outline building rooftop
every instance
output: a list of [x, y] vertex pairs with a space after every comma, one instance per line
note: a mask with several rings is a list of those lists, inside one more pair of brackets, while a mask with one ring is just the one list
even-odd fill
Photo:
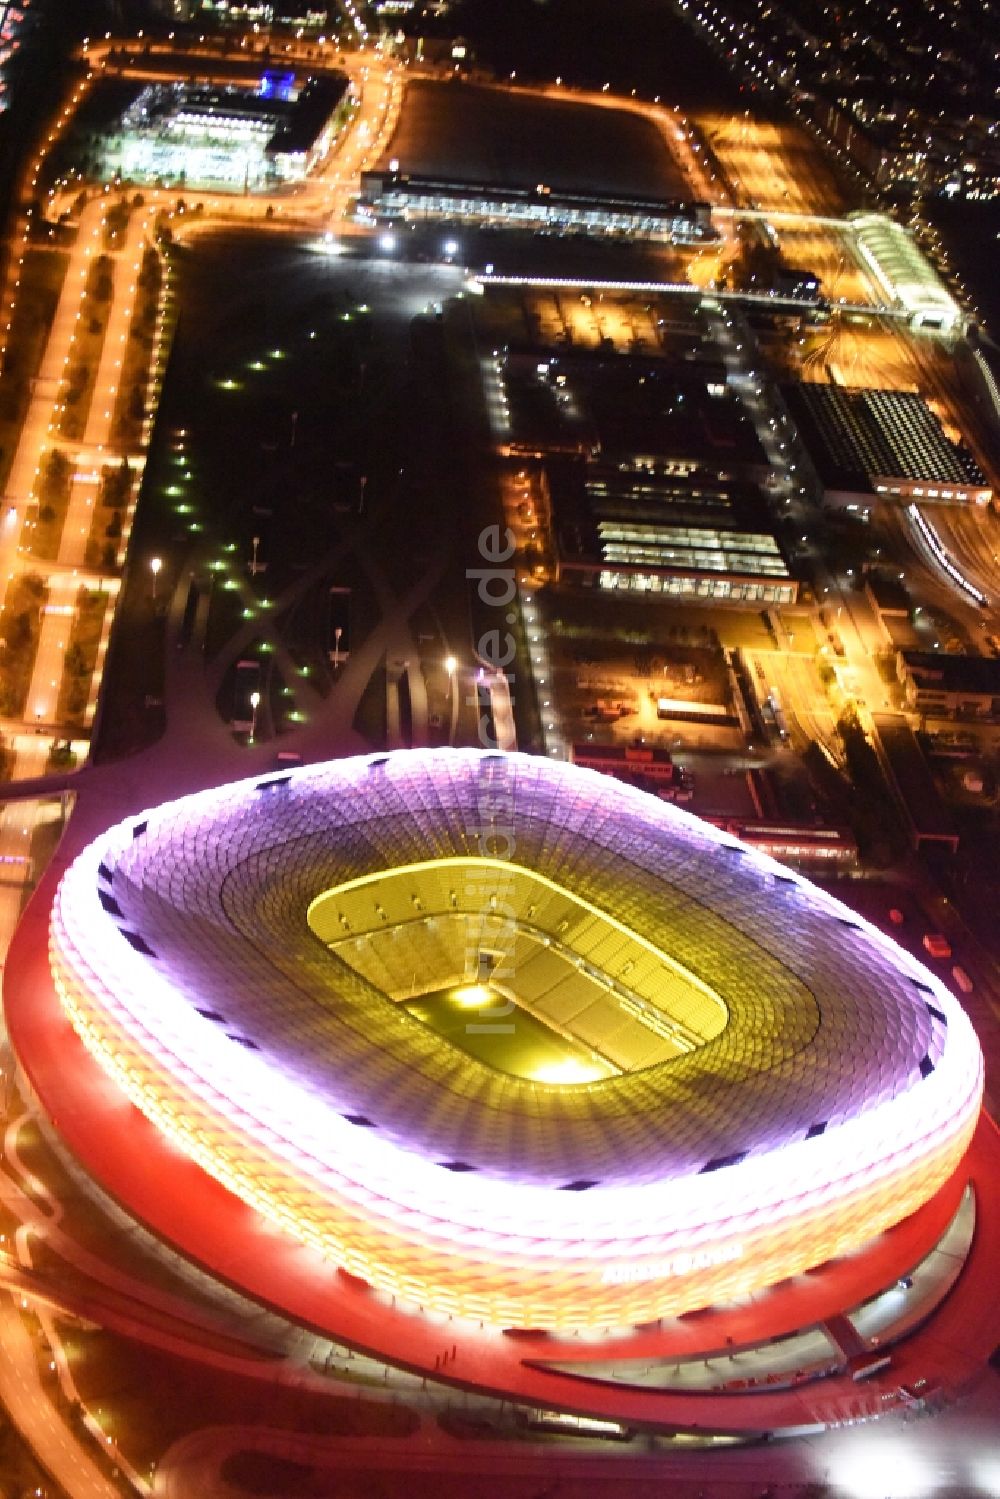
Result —
[[294, 154], [303, 154], [309, 151], [326, 124], [343, 99], [348, 85], [346, 77], [310, 78], [298, 94], [288, 115], [268, 144], [267, 151]]
[[807, 383], [783, 386], [783, 394], [827, 489], [875, 493], [878, 480], [926, 481], [930, 485], [984, 486], [987, 480], [967, 447], [949, 440], [935, 414], [917, 393], [878, 389], [851, 389], [831, 384]]
[[901, 714], [873, 714], [873, 720], [890, 771], [890, 781], [896, 793], [915, 847], [927, 842], [944, 844], [953, 850], [957, 848], [959, 839], [954, 822], [942, 800], [915, 734]]
[[931, 653], [907, 650], [902, 653], [907, 669], [920, 685], [938, 686], [945, 692], [965, 692], [969, 694], [1000, 697], [1000, 659], [989, 657], [938, 652]]
[[567, 347], [540, 360], [536, 354], [507, 350], [503, 375], [510, 399], [513, 438], [542, 449], [575, 446], [609, 462], [664, 463], [700, 469], [714, 478], [762, 477], [767, 468], [766, 458], [749, 417], [712, 359], [663, 358], [658, 355]]
[[896, 578], [878, 577], [869, 577], [866, 585], [869, 593], [880, 614], [887, 615], [909, 617], [912, 607], [912, 601], [904, 584]]
[[670, 465], [563, 460], [550, 463], [547, 470], [557, 548], [563, 564], [584, 563], [615, 569], [789, 580], [791, 575], [779, 545], [766, 525], [764, 509], [752, 487], [710, 481], [699, 473], [670, 472]]
[[908, 230], [885, 215], [869, 213], [850, 214], [861, 256], [889, 298], [899, 304], [917, 325], [924, 324], [949, 329], [962, 320], [960, 309]]
[[618, 198], [685, 200], [691, 193], [656, 127], [638, 113], [622, 108], [605, 108], [508, 88], [492, 88], [460, 82], [413, 80], [407, 86], [399, 127], [375, 170], [387, 172], [391, 161], [398, 161], [401, 174], [493, 187], [535, 189], [540, 183], [555, 193], [611, 194]]

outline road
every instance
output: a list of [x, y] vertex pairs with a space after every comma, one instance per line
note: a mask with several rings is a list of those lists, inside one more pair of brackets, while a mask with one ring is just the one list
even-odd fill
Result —
[[[0, 576], [3, 592], [18, 573], [37, 572], [44, 578], [48, 588], [22, 726], [8, 721], [4, 726], [8, 744], [14, 753], [13, 778], [26, 780], [44, 773], [53, 741], [78, 735], [58, 722], [56, 715], [64, 661], [81, 586], [98, 584], [107, 589], [110, 603], [117, 594], [118, 579], [95, 575], [84, 564], [96, 491], [95, 481], [71, 482], [71, 498], [54, 565], [43, 562], [28, 551], [27, 512], [46, 453], [55, 443], [64, 379], [73, 359], [91, 263], [101, 251], [107, 202], [96, 196], [83, 210], [46, 347], [9, 476], [4, 519], [0, 525]], [[95, 457], [108, 450], [119, 368], [135, 300], [135, 281], [142, 241], [151, 216], [133, 216], [125, 247], [116, 253], [114, 288], [84, 441], [84, 475], [92, 473]], [[44, 803], [0, 811], [0, 867], [29, 876], [28, 852], [34, 832], [55, 815], [52, 806]], [[20, 913], [25, 891], [16, 878], [0, 884], [0, 952], [4, 952]], [[73, 462], [73, 480], [80, 478], [81, 468]]]
[[117, 1485], [103, 1475], [92, 1456], [92, 1442], [89, 1437], [80, 1438], [57, 1411], [38, 1371], [36, 1350], [22, 1319], [19, 1307], [10, 1296], [3, 1294], [0, 1298], [0, 1401], [19, 1430], [26, 1435], [36, 1455], [64, 1490], [75, 1499], [121, 1499], [121, 1492]]
[[[34, 488], [41, 457], [55, 428], [62, 384], [72, 356], [90, 263], [100, 251], [107, 201], [95, 196], [84, 208], [79, 219], [76, 242], [72, 251], [43, 356], [33, 386], [33, 397], [23, 425], [7, 482], [4, 523], [0, 531], [0, 578], [15, 565], [24, 522], [24, 507]], [[16, 513], [12, 520], [9, 513], [9, 506], [15, 507]]]
[[733, 1452], [681, 1455], [658, 1445], [594, 1443], [564, 1438], [542, 1450], [529, 1444], [479, 1438], [474, 1444], [425, 1429], [410, 1439], [295, 1437], [277, 1430], [231, 1426], [205, 1429], [177, 1442], [160, 1465], [155, 1492], [164, 1499], [187, 1499], [194, 1487], [203, 1499], [236, 1499], [240, 1491], [222, 1477], [224, 1460], [238, 1452], [270, 1454], [328, 1475], [343, 1495], [390, 1493], [403, 1486], [418, 1499], [457, 1499], [470, 1493], [470, 1447], [479, 1472], [489, 1472], [490, 1499], [562, 1499], [562, 1494], [612, 1499], [622, 1494], [669, 1494], [679, 1499], [759, 1499], [766, 1494], [791, 1499], [810, 1483], [839, 1494], [895, 1499], [929, 1493], [987, 1494], [996, 1492], [995, 1410], [997, 1375], [982, 1380], [958, 1409], [936, 1415], [933, 1422], [911, 1423], [904, 1415], [859, 1425], [847, 1417], [841, 1430], [810, 1438]]
[[[26, 711], [28, 719], [55, 720], [64, 660], [81, 585], [81, 575], [87, 571], [86, 556], [104, 466], [95, 467], [75, 461], [73, 467], [69, 504], [61, 533], [57, 561], [66, 572], [50, 575], [48, 597], [43, 613]], [[83, 440], [84, 448], [97, 453], [99, 462], [113, 455], [112, 428], [128, 334], [137, 299], [137, 282], [145, 242], [152, 226], [153, 210], [132, 215], [123, 249], [113, 253], [114, 289]], [[17, 763], [14, 775], [19, 778], [41, 773], [37, 752], [28, 764]]]

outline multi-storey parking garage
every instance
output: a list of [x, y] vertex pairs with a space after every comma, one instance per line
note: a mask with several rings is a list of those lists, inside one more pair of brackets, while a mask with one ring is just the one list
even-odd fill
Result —
[[547, 185], [498, 187], [482, 182], [412, 176], [396, 170], [363, 172], [359, 209], [361, 217], [418, 222], [434, 221], [483, 223], [496, 227], [544, 229], [585, 234], [661, 238], [683, 243], [713, 239], [709, 205], [662, 198], [635, 198], [616, 194], [555, 191]]
[[434, 1311], [517, 1328], [598, 1328], [653, 1320], [751, 1292], [857, 1249], [928, 1202], [956, 1171], [977, 1118], [981, 1085], [979, 1047], [959, 1005], [909, 958], [818, 890], [676, 809], [592, 773], [521, 756], [419, 752], [323, 765], [190, 797], [113, 828], [78, 858], [62, 881], [51, 921], [51, 963], [57, 991], [75, 1029], [114, 1085], [189, 1159], [288, 1235], [382, 1292]]
[[708, 202], [693, 201], [690, 189], [655, 127], [635, 109], [605, 108], [530, 91], [415, 80], [407, 88], [400, 126], [388, 150], [369, 172], [362, 172], [359, 211], [363, 218], [481, 224], [538, 231], [702, 242], [716, 237]]

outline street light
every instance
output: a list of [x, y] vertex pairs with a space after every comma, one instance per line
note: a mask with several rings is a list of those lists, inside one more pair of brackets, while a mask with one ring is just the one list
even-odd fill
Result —
[[251, 743], [255, 739], [258, 709], [261, 699], [259, 691], [253, 691], [250, 695], [250, 703], [252, 711], [250, 734], [249, 738]]
[[152, 590], [152, 598], [155, 600], [157, 596], [157, 583], [158, 577], [163, 565], [162, 560], [158, 555], [150, 559], [149, 564], [153, 579]]
[[454, 745], [458, 723], [459, 698], [455, 688], [456, 674], [459, 664], [455, 656], [449, 654], [446, 658], [444, 664], [448, 679], [448, 697], [450, 709], [449, 730], [449, 744]]

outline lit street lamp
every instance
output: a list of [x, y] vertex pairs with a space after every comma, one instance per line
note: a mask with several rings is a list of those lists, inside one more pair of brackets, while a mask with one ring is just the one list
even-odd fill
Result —
[[450, 707], [449, 744], [454, 744], [457, 729], [459, 701], [455, 685], [458, 662], [454, 655], [449, 655], [445, 660], [444, 664], [448, 679], [448, 695]]
[[254, 742], [256, 731], [258, 710], [261, 699], [259, 691], [253, 691], [250, 695], [250, 704], [252, 711], [249, 741]]
[[152, 597], [154, 601], [157, 596], [157, 580], [163, 564], [161, 557], [155, 556], [150, 559], [149, 565], [153, 580], [152, 587]]

